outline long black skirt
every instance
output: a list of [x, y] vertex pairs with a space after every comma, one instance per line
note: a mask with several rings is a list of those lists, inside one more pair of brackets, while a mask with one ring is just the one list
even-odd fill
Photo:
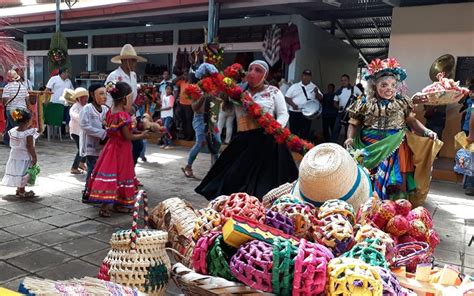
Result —
[[290, 152], [286, 145], [276, 143], [273, 136], [265, 134], [261, 128], [244, 132], [239, 132], [220, 156], [195, 191], [210, 200], [222, 195], [229, 195], [233, 193], [244, 192], [257, 197], [261, 200], [264, 195], [269, 191], [287, 182], [292, 182], [298, 178], [298, 170]]

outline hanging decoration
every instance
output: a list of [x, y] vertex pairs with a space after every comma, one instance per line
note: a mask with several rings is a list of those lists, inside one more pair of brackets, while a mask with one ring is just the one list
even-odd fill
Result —
[[63, 36], [61, 32], [57, 32], [52, 35], [50, 45], [50, 49], [48, 52], [49, 62], [48, 67], [49, 65], [49, 70], [52, 76], [56, 74], [60, 68], [67, 68], [70, 70], [71, 67], [70, 58], [68, 54], [67, 39]]
[[215, 96], [222, 93], [228, 96], [236, 104], [242, 106], [249, 115], [264, 129], [266, 133], [272, 135], [275, 139], [277, 143], [286, 144], [290, 150], [299, 153], [303, 155], [313, 147], [313, 144], [301, 139], [297, 136], [292, 134], [288, 129], [283, 127], [271, 114], [264, 112], [260, 105], [254, 101], [248, 92], [244, 92], [242, 88], [237, 84], [233, 77], [239, 73], [242, 73], [243, 69], [240, 64], [234, 64], [225, 69], [223, 73], [218, 72], [216, 68], [208, 64], [204, 63], [201, 67], [208, 69], [216, 69], [213, 71], [206, 71], [207, 76], [203, 77], [197, 84], [191, 84], [186, 88], [185, 92], [188, 98], [192, 100], [198, 100], [204, 94], [209, 94]]
[[281, 33], [281, 29], [274, 24], [267, 31], [263, 43], [262, 53], [265, 59], [271, 67], [275, 65], [279, 60], [280, 58], [280, 49]]

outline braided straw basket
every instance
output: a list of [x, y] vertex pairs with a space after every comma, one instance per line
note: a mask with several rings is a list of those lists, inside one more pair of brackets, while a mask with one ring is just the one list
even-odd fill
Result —
[[256, 295], [273, 295], [273, 294], [261, 292], [239, 283], [231, 281], [218, 277], [199, 274], [190, 269], [185, 267], [180, 263], [176, 263], [172, 269], [172, 277], [177, 286], [180, 288], [184, 295], [189, 296], [197, 296], [195, 295], [204, 296], [229, 295], [243, 295], [247, 296]]
[[171, 247], [179, 252], [183, 256], [174, 256], [177, 261], [182, 263], [186, 266], [191, 267], [191, 257], [195, 244], [192, 238], [196, 219], [197, 221], [197, 214], [191, 205], [185, 201], [179, 198], [170, 198], [159, 203], [151, 212], [151, 223], [154, 228], [168, 232], [168, 236]]
[[[110, 281], [126, 286], [136, 288], [151, 295], [164, 295], [168, 281], [171, 267], [170, 261], [165, 249], [168, 236], [166, 232], [147, 229], [148, 225], [148, 200], [145, 192], [142, 190], [137, 194], [134, 207], [133, 220], [131, 230], [120, 230], [114, 233], [110, 241], [111, 248], [103, 262], [98, 275], [99, 279]], [[139, 206], [141, 201], [143, 201], [144, 211], [145, 229], [138, 229], [138, 218]]]
[[294, 184], [294, 182], [292, 183], [286, 183], [278, 187], [271, 190], [266, 194], [263, 196], [262, 201], [265, 208], [270, 208], [274, 202], [276, 200], [281, 197], [285, 195], [290, 194], [292, 188]]

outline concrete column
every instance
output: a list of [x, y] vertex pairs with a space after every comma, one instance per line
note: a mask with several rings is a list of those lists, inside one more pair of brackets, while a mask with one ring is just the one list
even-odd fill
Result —
[[93, 69], [92, 48], [93, 38], [91, 34], [88, 35], [88, 39], [87, 43], [88, 45], [87, 62], [87, 70], [89, 71], [93, 71]]

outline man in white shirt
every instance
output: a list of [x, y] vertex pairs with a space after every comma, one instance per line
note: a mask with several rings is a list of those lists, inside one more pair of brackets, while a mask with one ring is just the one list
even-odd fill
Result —
[[343, 125], [345, 128], [344, 139], [346, 138], [345, 135], [347, 132], [348, 123], [347, 125], [348, 118], [347, 109], [358, 96], [363, 95], [359, 88], [351, 85], [350, 80], [350, 76], [344, 73], [341, 77], [341, 88], [338, 89], [334, 97], [334, 104], [338, 111], [338, 117], [335, 124], [332, 142], [338, 142], [339, 136]]
[[[110, 82], [114, 82], [114, 83], [122, 81], [127, 83], [131, 86], [132, 90], [132, 99], [134, 102], [137, 97], [137, 92], [138, 87], [137, 82], [137, 76], [135, 72], [137, 62], [144, 62], [148, 61], [145, 58], [138, 56], [133, 46], [129, 44], [125, 44], [121, 50], [120, 55], [116, 56], [111, 59], [111, 63], [120, 64], [120, 66], [109, 74], [105, 82], [105, 86]], [[109, 108], [112, 107], [113, 101], [111, 95], [107, 93], [107, 99], [106, 104]]]
[[160, 95], [160, 98], [163, 99], [163, 98], [166, 94], [166, 86], [169, 84], [173, 84], [173, 80], [170, 77], [169, 71], [168, 70], [164, 70], [162, 76], [163, 79], [162, 80], [158, 85], [158, 91]]
[[60, 98], [62, 95], [65, 89], [74, 89], [74, 88], [71, 81], [68, 77], [69, 76], [69, 72], [67, 68], [61, 68], [63, 69], [59, 69], [58, 75], [51, 77], [47, 83], [46, 87], [47, 91], [49, 91], [53, 93], [51, 98], [51, 102], [54, 103], [61, 103]]
[[305, 118], [302, 113], [301, 109], [306, 102], [310, 100], [315, 100], [317, 99], [322, 100], [322, 94], [317, 86], [311, 82], [312, 76], [311, 70], [307, 69], [303, 71], [301, 81], [292, 85], [285, 94], [285, 99], [287, 104], [290, 117], [289, 119], [290, 131], [301, 138], [305, 139], [309, 139], [309, 133], [311, 126], [311, 120]]

